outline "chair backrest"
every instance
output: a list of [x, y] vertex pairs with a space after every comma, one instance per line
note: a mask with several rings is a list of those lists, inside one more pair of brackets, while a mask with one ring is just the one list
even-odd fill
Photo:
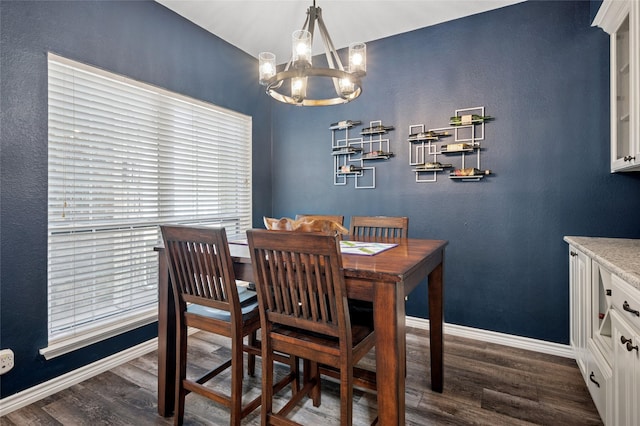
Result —
[[344, 225], [344, 215], [326, 215], [304, 214], [297, 214], [295, 218], [297, 220], [303, 219], [306, 220], [326, 220], [330, 221], [335, 222], [341, 225]]
[[370, 237], [393, 238], [408, 238], [408, 217], [374, 216], [352, 216], [350, 220], [350, 235], [358, 237]]
[[339, 241], [336, 237], [314, 233], [305, 233], [281, 231], [249, 230], [247, 233], [259, 302], [262, 325], [268, 331], [272, 324], [282, 324], [343, 339], [352, 337], [345, 324], [350, 324], [341, 256], [339, 250]]
[[241, 315], [239, 300], [232, 260], [230, 256], [225, 228], [217, 228], [171, 225], [160, 225], [164, 243], [164, 251], [167, 258], [172, 287], [176, 303], [180, 304], [179, 309], [184, 310], [187, 302], [231, 312], [232, 318]]

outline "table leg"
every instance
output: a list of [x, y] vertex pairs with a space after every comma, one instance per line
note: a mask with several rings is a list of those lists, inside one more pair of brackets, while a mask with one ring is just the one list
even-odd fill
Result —
[[175, 356], [176, 338], [175, 313], [175, 303], [169, 281], [168, 267], [164, 253], [160, 251], [159, 256], [159, 265], [158, 296], [159, 300], [158, 317], [158, 412], [161, 416], [168, 417], [172, 415], [174, 410], [176, 362]]
[[376, 362], [378, 417], [379, 425], [405, 425], [405, 348], [404, 344], [405, 320], [404, 288], [402, 283], [393, 283], [375, 282], [374, 287], [374, 324], [376, 335]]
[[429, 274], [428, 281], [428, 288], [430, 331], [430, 351], [431, 373], [431, 387], [433, 391], [443, 393], [443, 324], [444, 320], [443, 307], [443, 261]]

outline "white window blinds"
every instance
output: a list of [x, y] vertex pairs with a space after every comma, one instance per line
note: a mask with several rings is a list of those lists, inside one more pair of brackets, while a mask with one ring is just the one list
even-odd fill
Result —
[[158, 224], [167, 223], [200, 224], [225, 227], [229, 238], [245, 238], [244, 232], [251, 227], [251, 117], [224, 109], [54, 55], [49, 53], [48, 70], [49, 141], [48, 150], [48, 272], [49, 347], [42, 351], [45, 356], [56, 356], [60, 345], [62, 353], [155, 320], [157, 304], [157, 253], [152, 250], [160, 241]]

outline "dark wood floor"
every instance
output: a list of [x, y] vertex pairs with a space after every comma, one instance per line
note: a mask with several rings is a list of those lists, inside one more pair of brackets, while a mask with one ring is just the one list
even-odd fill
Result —
[[[574, 360], [451, 336], [445, 336], [445, 386], [442, 395], [430, 391], [428, 359], [428, 331], [410, 328], [407, 338], [407, 358], [406, 425], [595, 425], [602, 424]], [[172, 425], [172, 419], [158, 416], [156, 406], [156, 353], [153, 352], [0, 418], [1, 426], [26, 425]], [[339, 390], [335, 384], [327, 381], [323, 385], [322, 405], [316, 409], [308, 400], [295, 411], [294, 419], [305, 424], [326, 426], [339, 423], [333, 413], [339, 413]], [[201, 333], [190, 337], [190, 367], [194, 373], [230, 353], [225, 339]], [[227, 410], [195, 394], [187, 395], [185, 425], [228, 425]], [[354, 425], [369, 425], [376, 417], [376, 396], [355, 390], [354, 395]], [[255, 378], [245, 378], [247, 392], [256, 396], [260, 386], [259, 367]], [[242, 421], [248, 425], [259, 425], [259, 409]], [[373, 363], [372, 352], [364, 363]]]

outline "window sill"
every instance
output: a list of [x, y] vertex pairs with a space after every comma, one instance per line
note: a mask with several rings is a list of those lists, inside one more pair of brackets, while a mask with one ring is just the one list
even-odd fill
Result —
[[100, 328], [88, 331], [68, 337], [52, 340], [47, 347], [40, 349], [40, 354], [47, 360], [69, 353], [96, 343], [157, 321], [157, 309], [154, 309], [130, 318], [124, 321], [121, 320], [116, 323], [108, 325], [101, 325]]

